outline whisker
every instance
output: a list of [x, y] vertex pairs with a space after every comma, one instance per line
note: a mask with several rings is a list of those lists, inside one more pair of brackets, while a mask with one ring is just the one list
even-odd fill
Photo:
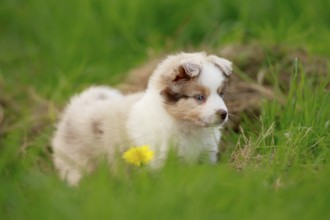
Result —
[[239, 118], [239, 116], [237, 115], [228, 113], [228, 119], [232, 119]]

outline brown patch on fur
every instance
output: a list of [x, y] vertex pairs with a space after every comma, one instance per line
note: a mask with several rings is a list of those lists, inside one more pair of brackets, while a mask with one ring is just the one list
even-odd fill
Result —
[[[192, 79], [192, 76], [189, 74], [187, 72], [183, 66], [179, 66], [179, 67], [175, 69], [173, 74], [170, 75], [171, 78], [169, 80], [178, 84], [186, 83], [188, 81]], [[165, 79], [169, 77], [164, 75]]]
[[108, 99], [108, 98], [107, 94], [103, 93], [99, 93], [101, 94], [98, 94], [97, 99], [100, 100], [104, 100]]
[[98, 120], [93, 120], [91, 126], [92, 124], [92, 131], [94, 135], [98, 136], [103, 134], [104, 132], [102, 128], [102, 122]]
[[162, 82], [164, 83], [166, 87], [160, 93], [164, 99], [165, 103], [165, 104], [169, 104], [171, 105], [175, 104], [181, 99], [185, 99], [192, 98], [196, 95], [200, 94], [206, 97], [207, 97], [211, 94], [210, 93], [209, 89], [205, 87], [200, 85], [197, 81], [197, 78], [194, 78], [189, 81], [181, 82], [180, 83], [174, 82]]
[[200, 85], [197, 81], [196, 77], [189, 80], [190, 81], [173, 82], [166, 80], [162, 82], [166, 87], [160, 93], [164, 100], [164, 106], [168, 113], [178, 120], [185, 121], [189, 121], [194, 123], [198, 125], [203, 125], [203, 122], [198, 119], [200, 119], [201, 105], [204, 103], [198, 103], [193, 96], [201, 94], [207, 98], [210, 94], [209, 89]]
[[206, 97], [210, 94], [210, 91], [206, 88], [200, 85], [197, 81], [199, 75], [201, 70], [199, 65], [190, 63], [185, 64], [181, 65], [176, 68], [174, 68], [172, 73], [160, 76], [159, 82], [160, 90], [161, 90], [160, 94], [163, 98], [166, 105], [175, 105], [179, 100], [184, 99], [190, 99], [196, 95], [200, 94]]
[[186, 82], [193, 78], [197, 77], [200, 72], [200, 68], [198, 65], [188, 64], [186, 65], [182, 65], [178, 67], [175, 71], [173, 76], [174, 76], [173, 82]]
[[163, 98], [164, 98], [164, 102], [167, 104], [172, 104], [170, 105], [174, 104], [179, 101], [179, 100], [184, 98], [185, 99], [189, 98], [189, 97], [183, 94], [179, 93], [175, 93], [170, 87], [165, 87], [167, 88], [163, 89], [160, 93]]
[[181, 121], [190, 121], [198, 125], [203, 125], [201, 120], [199, 120], [200, 116], [200, 112], [201, 105], [197, 103], [194, 99], [190, 98], [192, 99], [181, 99], [174, 104], [165, 104], [165, 108], [169, 114], [170, 114], [175, 118]]

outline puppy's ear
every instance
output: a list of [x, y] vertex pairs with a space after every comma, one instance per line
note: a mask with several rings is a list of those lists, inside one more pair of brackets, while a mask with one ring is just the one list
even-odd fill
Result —
[[201, 66], [197, 64], [191, 63], [185, 63], [181, 65], [180, 65], [176, 71], [175, 74], [173, 81], [175, 82], [182, 81], [187, 81], [194, 77], [198, 76], [200, 74], [201, 70]]
[[227, 77], [229, 77], [231, 75], [232, 71], [232, 62], [229, 61], [229, 60], [222, 58], [219, 57], [214, 55], [210, 55], [209, 58], [209, 59], [223, 74]]

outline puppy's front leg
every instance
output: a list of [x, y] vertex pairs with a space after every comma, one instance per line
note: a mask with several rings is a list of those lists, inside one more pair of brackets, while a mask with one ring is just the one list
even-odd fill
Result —
[[218, 150], [213, 150], [215, 151], [210, 151], [209, 154], [209, 162], [212, 164], [216, 164], [218, 161]]
[[159, 147], [159, 149], [154, 150], [155, 154], [154, 158], [149, 164], [149, 168], [152, 170], [157, 170], [162, 167], [165, 163], [168, 155], [168, 148], [167, 144], [161, 144]]

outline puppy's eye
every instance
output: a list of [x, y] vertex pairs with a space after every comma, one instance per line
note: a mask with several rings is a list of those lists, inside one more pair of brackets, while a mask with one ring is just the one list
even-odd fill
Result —
[[224, 92], [222, 90], [219, 94], [220, 97], [223, 97], [224, 96]]
[[203, 102], [205, 100], [205, 96], [201, 94], [198, 94], [193, 97], [199, 102]]

